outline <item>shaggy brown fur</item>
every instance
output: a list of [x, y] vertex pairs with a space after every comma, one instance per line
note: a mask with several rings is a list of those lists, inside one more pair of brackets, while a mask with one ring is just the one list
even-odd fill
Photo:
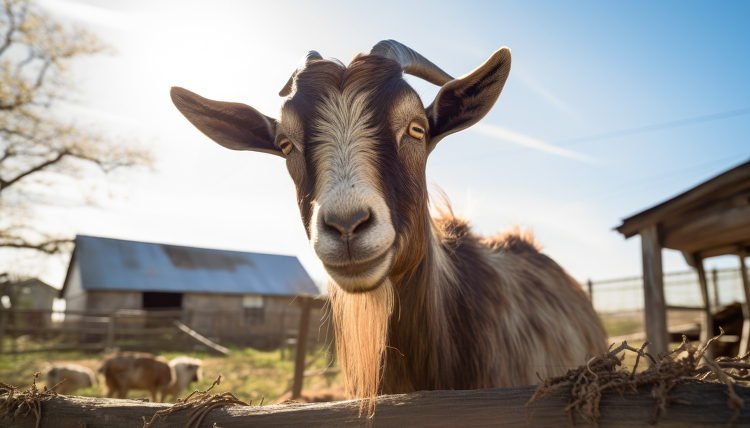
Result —
[[[540, 252], [530, 233], [514, 230], [485, 239], [472, 233], [468, 223], [446, 209], [434, 219], [430, 216], [425, 172], [428, 155], [442, 138], [477, 123], [489, 112], [500, 94], [510, 71], [510, 50], [502, 47], [472, 73], [444, 82], [433, 103], [425, 108], [419, 96], [403, 78], [403, 74], [447, 76], [444, 72], [410, 71], [380, 49], [356, 57], [346, 66], [336, 60], [326, 60], [311, 52], [282, 93], [286, 96], [279, 121], [264, 115], [246, 105], [209, 100], [179, 87], [170, 91], [176, 107], [203, 133], [228, 149], [257, 151], [283, 156], [296, 187], [301, 219], [312, 245], [331, 278], [328, 289], [346, 393], [355, 398], [371, 398], [380, 393], [408, 392], [425, 389], [469, 389], [536, 383], [536, 373], [546, 378], [581, 364], [587, 356], [605, 352], [605, 330], [581, 288], [562, 268]], [[367, 220], [347, 232], [328, 214], [341, 218], [368, 211]], [[378, 43], [413, 58], [418, 55], [394, 41]], [[411, 124], [424, 131], [420, 136], [405, 131]], [[360, 267], [378, 260], [363, 272]]]
[[169, 365], [169, 361], [162, 357], [147, 353], [135, 352], [123, 352], [114, 354], [106, 359], [99, 370], [104, 375], [107, 388], [107, 397], [126, 398], [129, 389], [135, 389], [148, 390], [151, 394], [153, 402], [163, 402], [166, 397], [165, 391], [174, 384], [176, 377], [174, 368]]
[[383, 392], [398, 393], [424, 389], [468, 389], [531, 384], [536, 382], [538, 374], [543, 377], [559, 374], [582, 363], [587, 356], [604, 353], [606, 336], [601, 323], [580, 286], [553, 261], [539, 252], [530, 232], [522, 232], [516, 228], [490, 238], [482, 238], [471, 233], [468, 223], [444, 212], [434, 223], [435, 238], [421, 264], [394, 284], [398, 306], [390, 322], [389, 343], [383, 386]]

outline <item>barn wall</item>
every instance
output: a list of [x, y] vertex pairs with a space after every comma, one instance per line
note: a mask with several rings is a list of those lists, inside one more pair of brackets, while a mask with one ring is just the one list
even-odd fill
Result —
[[[184, 323], [206, 337], [221, 342], [229, 342], [262, 349], [269, 349], [277, 347], [288, 337], [295, 337], [299, 324], [300, 309], [294, 302], [294, 296], [263, 296], [263, 307], [260, 316], [257, 308], [243, 308], [243, 295], [225, 295], [186, 293], [183, 298]], [[312, 339], [318, 339], [318, 331], [321, 324], [319, 311], [312, 311], [310, 322], [310, 332], [308, 336]], [[321, 335], [321, 340], [326, 336]]]
[[183, 309], [197, 311], [220, 311], [224, 310], [231, 311], [236, 311], [242, 308], [242, 295], [213, 294], [203, 293], [185, 293], [183, 296]]
[[132, 309], [137, 310], [142, 309], [142, 293], [137, 291], [115, 291], [89, 290], [87, 294], [87, 309], [99, 311], [114, 311], [120, 309]]
[[87, 307], [87, 294], [82, 285], [80, 266], [77, 258], [74, 258], [73, 265], [70, 270], [70, 274], [66, 280], [64, 298], [66, 302], [66, 310], [77, 311], [84, 311]]
[[[264, 296], [197, 293], [185, 293], [183, 296], [181, 321], [200, 334], [214, 341], [254, 347], [260, 349], [273, 349], [284, 343], [285, 339], [297, 337], [301, 310], [293, 296]], [[85, 309], [99, 312], [112, 313], [118, 310], [142, 310], [142, 293], [137, 291], [122, 291], [82, 290], [84, 294], [80, 300], [87, 303]], [[164, 318], [149, 321], [151, 316], [143, 312], [138, 312], [143, 315], [131, 314], [119, 316], [116, 323], [118, 327], [141, 328], [150, 326], [162, 327], [165, 322], [172, 322]], [[312, 341], [320, 342], [330, 338], [322, 324], [320, 312], [312, 309], [308, 337]], [[75, 289], [70, 281], [66, 290], [66, 297]], [[99, 336], [86, 337], [87, 341], [102, 340]], [[256, 306], [262, 296], [262, 309]], [[159, 321], [159, 326], [153, 323]]]

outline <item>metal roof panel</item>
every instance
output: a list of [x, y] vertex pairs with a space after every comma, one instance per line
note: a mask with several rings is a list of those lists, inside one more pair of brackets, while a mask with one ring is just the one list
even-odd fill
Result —
[[299, 293], [318, 293], [319, 291], [296, 257], [188, 247], [78, 235], [75, 240], [75, 252], [80, 268], [83, 289], [90, 290], [149, 291], [193, 293], [284, 295], [295, 295]]

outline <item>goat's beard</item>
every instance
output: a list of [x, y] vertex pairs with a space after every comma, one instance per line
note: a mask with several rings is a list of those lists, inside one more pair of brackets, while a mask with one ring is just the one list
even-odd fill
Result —
[[335, 332], [339, 366], [341, 366], [344, 389], [349, 398], [363, 399], [360, 409], [360, 416], [367, 410], [367, 416], [373, 416], [375, 406], [375, 399], [380, 390], [385, 364], [385, 356], [388, 340], [388, 330], [390, 319], [394, 306], [394, 287], [390, 280], [386, 280], [381, 286], [371, 291], [358, 293], [351, 293], [344, 291], [330, 280], [328, 288]]

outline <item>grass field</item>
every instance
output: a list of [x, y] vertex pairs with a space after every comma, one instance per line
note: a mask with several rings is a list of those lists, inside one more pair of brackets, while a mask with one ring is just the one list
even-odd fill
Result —
[[[258, 402], [263, 397], [267, 403], [273, 401], [290, 389], [294, 363], [290, 359], [282, 360], [280, 351], [264, 352], [249, 348], [232, 348], [228, 356], [222, 357], [200, 352], [187, 353], [169, 352], [160, 354], [169, 359], [182, 355], [186, 355], [203, 360], [203, 380], [190, 386], [194, 389], [207, 389], [218, 376], [222, 375], [222, 382], [212, 392], [216, 393], [230, 391], [242, 400]], [[0, 380], [25, 390], [30, 385], [34, 371], [43, 372], [51, 363], [74, 363], [88, 367], [96, 372], [104, 358], [103, 354], [74, 351], [61, 352], [33, 353], [12, 356], [0, 355]], [[639, 316], [606, 318], [603, 319], [609, 337], [642, 331], [642, 320]], [[319, 376], [306, 378], [304, 390], [318, 390], [342, 385], [340, 374], [327, 378]], [[307, 356], [308, 363], [314, 359], [310, 369], [324, 368], [329, 365], [331, 354], [321, 349], [317, 349]], [[75, 395], [98, 397], [105, 395], [101, 384], [76, 391]], [[626, 351], [623, 367], [632, 367], [635, 361], [635, 354]], [[130, 391], [129, 398], [149, 397], [148, 391]], [[643, 342], [633, 342], [628, 344], [638, 349]], [[39, 380], [39, 385], [46, 385], [46, 380], [42, 374]], [[638, 370], [644, 370], [648, 365], [641, 363]], [[6, 337], [5, 349], [9, 349], [10, 342]], [[183, 392], [183, 397], [193, 390]]]
[[[263, 352], [250, 348], [239, 349], [235, 347], [227, 357], [219, 357], [204, 353], [160, 353], [165, 357], [170, 359], [180, 355], [186, 355], [203, 360], [203, 380], [190, 386], [194, 389], [207, 389], [218, 376], [222, 376], [221, 383], [211, 391], [215, 393], [230, 391], [242, 400], [258, 402], [264, 396], [266, 403], [271, 402], [280, 396], [290, 387], [293, 374], [293, 361], [281, 359], [280, 351]], [[53, 363], [74, 363], [90, 368], [96, 372], [104, 358], [103, 354], [76, 352], [64, 352], [23, 354], [14, 356], [0, 355], [0, 380], [25, 390], [30, 386], [34, 372], [44, 372], [46, 367]], [[320, 389], [341, 383], [340, 374], [327, 380], [320, 375], [305, 379], [304, 389]], [[331, 355], [317, 349], [316, 352], [308, 354], [307, 361], [317, 358], [310, 368], [325, 368], [329, 363]], [[76, 391], [75, 395], [95, 397], [103, 396], [103, 386], [98, 385]], [[148, 391], [130, 391], [129, 398], [149, 397]], [[46, 379], [41, 374], [38, 385], [46, 385]], [[193, 390], [182, 393], [183, 397]]]

